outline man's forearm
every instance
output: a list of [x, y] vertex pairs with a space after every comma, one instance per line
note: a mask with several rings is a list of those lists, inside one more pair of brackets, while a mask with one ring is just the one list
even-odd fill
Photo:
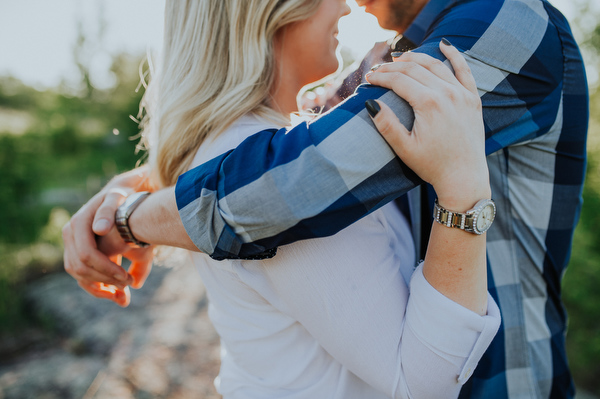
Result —
[[140, 241], [156, 245], [164, 245], [182, 248], [194, 251], [199, 251], [198, 249], [190, 239], [182, 223], [178, 213], [173, 186], [156, 192], [152, 194], [137, 207], [129, 219], [129, 225], [134, 237]]

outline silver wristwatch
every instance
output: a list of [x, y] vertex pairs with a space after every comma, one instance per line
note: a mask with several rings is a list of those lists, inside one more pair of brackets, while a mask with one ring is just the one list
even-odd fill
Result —
[[144, 191], [145, 192], [139, 192], [129, 195], [126, 199], [124, 203], [119, 206], [115, 214], [115, 223], [118, 231], [125, 242], [129, 245], [135, 248], [142, 248], [147, 247], [151, 244], [139, 241], [134, 237], [128, 224], [129, 218], [138, 205], [152, 193]]
[[435, 201], [433, 217], [435, 221], [448, 227], [458, 228], [470, 233], [481, 234], [485, 233], [491, 226], [496, 214], [496, 206], [494, 201], [490, 199], [483, 199], [477, 202], [473, 208], [463, 213], [450, 211], [440, 206], [437, 199]]

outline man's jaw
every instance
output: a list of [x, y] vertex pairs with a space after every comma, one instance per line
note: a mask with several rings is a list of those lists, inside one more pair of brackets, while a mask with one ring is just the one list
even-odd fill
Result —
[[359, 7], [367, 6], [376, 1], [377, 0], [356, 0], [357, 3]]
[[373, 15], [379, 20], [382, 18], [381, 11], [382, 13], [382, 5], [380, 1], [378, 0], [356, 0], [357, 3], [359, 7], [364, 7], [365, 11]]
[[[422, 4], [423, 6], [430, 0], [390, 0], [386, 1], [378, 0], [356, 0], [358, 6], [365, 7], [366, 12], [376, 17], [380, 26], [385, 29], [394, 31], [398, 34], [403, 33], [412, 21], [406, 21], [405, 18], [400, 18], [401, 15], [406, 17], [407, 11], [407, 6], [409, 8], [416, 4]], [[402, 13], [399, 15], [396, 13]]]

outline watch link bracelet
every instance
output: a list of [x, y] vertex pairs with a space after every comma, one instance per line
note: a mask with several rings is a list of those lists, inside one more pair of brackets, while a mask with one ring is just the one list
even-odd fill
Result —
[[141, 248], [148, 247], [150, 244], [143, 242], [137, 240], [132, 233], [128, 223], [130, 217], [133, 212], [151, 193], [146, 191], [138, 192], [132, 194], [127, 197], [124, 203], [119, 206], [115, 214], [115, 224], [120, 235], [128, 245], [134, 248]]
[[496, 206], [494, 201], [490, 199], [483, 199], [477, 202], [473, 208], [463, 213], [450, 211], [440, 206], [436, 198], [434, 208], [433, 217], [435, 221], [443, 225], [464, 230], [464, 231], [480, 235], [486, 232], [491, 226], [496, 214]]

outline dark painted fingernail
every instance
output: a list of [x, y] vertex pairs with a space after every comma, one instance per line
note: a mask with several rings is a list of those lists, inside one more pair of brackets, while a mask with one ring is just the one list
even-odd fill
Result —
[[373, 66], [370, 69], [371, 72], [373, 72], [377, 70], [381, 65], [382, 64], [377, 64]]
[[392, 59], [393, 58], [400, 58], [398, 57], [402, 56], [403, 52], [397, 51], [393, 52], [391, 54]]
[[444, 45], [448, 46], [452, 46], [452, 45], [446, 38], [442, 38], [441, 41]]
[[379, 105], [376, 101], [370, 99], [365, 102], [365, 106], [370, 116], [373, 118], [376, 116], [381, 109]]

